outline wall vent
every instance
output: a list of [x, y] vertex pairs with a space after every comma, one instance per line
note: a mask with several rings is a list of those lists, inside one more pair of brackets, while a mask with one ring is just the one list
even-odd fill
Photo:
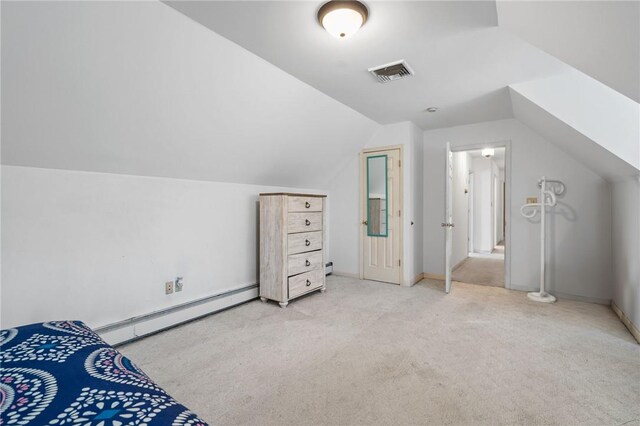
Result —
[[397, 80], [414, 75], [414, 72], [404, 60], [398, 61], [368, 69], [368, 70], [379, 82], [384, 83]]

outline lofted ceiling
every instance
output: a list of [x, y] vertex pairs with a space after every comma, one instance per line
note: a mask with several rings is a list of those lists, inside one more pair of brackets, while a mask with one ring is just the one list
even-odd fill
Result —
[[640, 1], [498, 1], [497, 6], [499, 25], [534, 45], [635, 101], [640, 103]]
[[2, 96], [2, 163], [9, 165], [39, 167], [228, 182], [319, 188], [341, 169], [352, 153], [364, 146], [380, 125], [304, 83], [159, 2], [45, 2], [2, 2], [1, 26]]
[[[370, 14], [368, 22], [352, 38], [344, 40], [332, 37], [317, 23], [316, 13], [323, 1], [168, 1], [164, 2], [194, 20], [263, 58], [285, 71], [381, 124], [411, 120], [424, 129], [437, 128], [512, 117], [508, 84], [550, 76], [566, 70], [565, 64], [498, 27], [495, 1], [399, 1], [367, 2]], [[378, 83], [366, 69], [401, 59], [406, 60], [415, 72], [415, 76], [384, 84]], [[426, 113], [425, 109], [432, 106], [440, 108], [436, 113]]]

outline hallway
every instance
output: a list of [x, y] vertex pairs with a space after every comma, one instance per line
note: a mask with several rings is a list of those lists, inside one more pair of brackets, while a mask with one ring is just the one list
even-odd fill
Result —
[[452, 279], [455, 281], [488, 286], [501, 287], [505, 287], [504, 276], [504, 246], [501, 241], [494, 249], [491, 254], [470, 253], [468, 258], [463, 261], [453, 272]]

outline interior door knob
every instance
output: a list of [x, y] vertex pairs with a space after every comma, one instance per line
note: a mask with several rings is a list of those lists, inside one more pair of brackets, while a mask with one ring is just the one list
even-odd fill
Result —
[[368, 221], [367, 220], [363, 220], [362, 223], [364, 225], [368, 225]]

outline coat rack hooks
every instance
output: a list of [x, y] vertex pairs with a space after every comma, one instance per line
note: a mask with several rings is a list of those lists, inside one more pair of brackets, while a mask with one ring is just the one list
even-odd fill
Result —
[[528, 203], [521, 206], [521, 214], [526, 218], [530, 219], [536, 216], [539, 209], [540, 213], [541, 239], [540, 260], [540, 292], [528, 292], [528, 297], [535, 301], [545, 303], [552, 303], [557, 300], [554, 296], [546, 292], [545, 285], [545, 269], [546, 265], [545, 252], [545, 240], [546, 232], [545, 227], [547, 207], [553, 208], [557, 203], [557, 196], [561, 196], [565, 192], [566, 188], [563, 182], [556, 180], [547, 180], [544, 175], [537, 183], [540, 190], [540, 198], [538, 203]]

